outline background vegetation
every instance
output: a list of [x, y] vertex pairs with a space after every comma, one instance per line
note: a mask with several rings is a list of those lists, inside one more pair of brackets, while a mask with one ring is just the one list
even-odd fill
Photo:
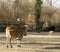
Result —
[[[22, 18], [27, 24], [29, 24], [32, 29], [35, 30], [37, 24], [39, 26], [38, 30], [41, 26], [42, 29], [45, 29], [47, 25], [48, 26], [52, 26], [53, 25], [57, 27], [56, 30], [60, 30], [59, 27], [60, 29], [60, 8], [57, 8], [53, 6], [52, 5], [51, 1], [46, 0], [45, 3], [44, 0], [40, 0], [41, 1], [43, 2], [42, 4], [38, 2], [39, 0], [30, 0], [32, 1], [26, 0], [16, 0], [14, 1], [10, 0], [4, 1], [0, 0], [0, 23], [13, 23], [20, 22]], [[48, 5], [44, 4], [47, 2]], [[43, 24], [42, 26], [40, 25]], [[38, 6], [39, 4], [39, 8]], [[37, 10], [38, 10], [38, 11], [37, 12]], [[40, 10], [41, 10], [41, 11], [40, 12]], [[38, 14], [40, 15], [37, 15]], [[39, 22], [39, 23], [38, 24], [38, 22]]]

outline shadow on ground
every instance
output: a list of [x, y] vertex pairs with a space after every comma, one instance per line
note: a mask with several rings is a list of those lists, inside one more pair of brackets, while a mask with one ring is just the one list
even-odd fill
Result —
[[54, 47], [47, 47], [43, 49], [60, 49], [60, 47], [58, 46]]

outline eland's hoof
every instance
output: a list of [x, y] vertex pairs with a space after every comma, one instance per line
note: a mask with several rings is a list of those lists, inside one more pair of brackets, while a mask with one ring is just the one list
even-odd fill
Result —
[[13, 48], [13, 46], [9, 46], [12, 48]]
[[7, 44], [7, 49], [9, 47]]
[[21, 45], [18, 45], [16, 46], [21, 47]]

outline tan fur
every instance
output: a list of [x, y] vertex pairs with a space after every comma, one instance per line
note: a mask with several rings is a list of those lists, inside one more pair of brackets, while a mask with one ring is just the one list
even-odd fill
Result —
[[[25, 35], [27, 31], [26, 32], [26, 27], [24, 26], [16, 26], [10, 25], [6, 27], [6, 37], [10, 39], [11, 41], [12, 38], [16, 38], [17, 40], [17, 38], [21, 40], [23, 37], [23, 35]], [[11, 42], [10, 41], [10, 43], [11, 43]]]

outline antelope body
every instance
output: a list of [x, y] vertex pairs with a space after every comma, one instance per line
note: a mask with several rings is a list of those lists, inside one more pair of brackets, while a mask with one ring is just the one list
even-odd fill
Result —
[[[21, 39], [22, 39], [25, 34], [26, 36], [27, 28], [25, 25], [21, 26], [8, 25], [6, 28], [6, 35], [8, 42], [9, 40], [10, 47], [13, 47], [11, 41], [11, 40], [15, 38], [15, 39], [19, 38], [17, 39], [21, 41]], [[21, 46], [20, 44], [19, 46]], [[8, 48], [8, 45], [7, 46]]]

